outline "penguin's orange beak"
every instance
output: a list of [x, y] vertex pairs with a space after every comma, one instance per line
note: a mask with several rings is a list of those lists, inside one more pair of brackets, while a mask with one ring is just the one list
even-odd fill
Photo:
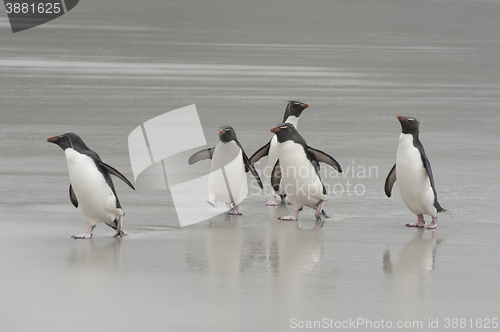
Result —
[[219, 135], [223, 134], [224, 132], [224, 130], [223, 129], [219, 129]]
[[280, 131], [280, 128], [276, 127], [274, 127], [270, 129], [271, 132], [276, 133]]
[[304, 103], [300, 105], [303, 109], [304, 107], [304, 109], [309, 107], [309, 104], [308, 103]]
[[404, 117], [400, 115], [396, 117], [398, 118], [397, 119], [401, 122], [405, 121], [406, 123], [407, 121], [408, 120]]
[[57, 141], [57, 137], [53, 136], [51, 138], [50, 136], [47, 140], [47, 142], [49, 142], [53, 143]]

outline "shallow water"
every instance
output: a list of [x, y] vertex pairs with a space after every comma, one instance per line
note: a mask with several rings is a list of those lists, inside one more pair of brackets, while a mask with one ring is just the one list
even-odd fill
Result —
[[[498, 167], [500, 89], [500, 3], [496, 1], [387, 1], [314, 2], [287, 1], [232, 3], [218, 0], [199, 3], [192, 1], [128, 1], [82, 1], [68, 14], [40, 27], [12, 35], [5, 15], [0, 17], [0, 181], [2, 188], [0, 199], [0, 266], [0, 324], [2, 331], [88, 330], [157, 331], [279, 331], [298, 330], [293, 323], [327, 319], [340, 322], [359, 319], [422, 322], [422, 327], [391, 330], [429, 330], [429, 321], [439, 320], [440, 331], [445, 328], [445, 318], [466, 318], [469, 325], [459, 331], [478, 331], [468, 320], [498, 318], [500, 296], [498, 259], [500, 227], [498, 203], [500, 197]], [[302, 114], [298, 128], [309, 144], [334, 156], [344, 168], [343, 176], [334, 172], [324, 182], [337, 188], [324, 209], [331, 215], [322, 228], [315, 226], [313, 210], [305, 208], [296, 224], [276, 220], [291, 211], [291, 207], [266, 208], [267, 196], [253, 193], [241, 204], [242, 217], [219, 216], [192, 226], [180, 228], [170, 192], [145, 188], [139, 181], [135, 192], [115, 178], [114, 182], [125, 212], [125, 238], [113, 239], [114, 230], [99, 224], [92, 240], [78, 241], [68, 238], [86, 229], [82, 214], [70, 204], [67, 192], [69, 181], [64, 155], [59, 148], [46, 142], [46, 137], [74, 131], [104, 160], [133, 179], [127, 144], [128, 134], [146, 121], [173, 109], [196, 104], [208, 144], [214, 146], [220, 125], [233, 125], [248, 156], [271, 139], [270, 128], [280, 122], [288, 99], [298, 99], [312, 105]], [[452, 213], [440, 215], [438, 231], [408, 229], [403, 225], [416, 219], [400, 200], [398, 190], [390, 200], [383, 192], [384, 179], [394, 163], [400, 128], [396, 116], [402, 114], [420, 119], [421, 139], [431, 162], [441, 205]], [[376, 327], [359, 324], [358, 330], [371, 331]]]

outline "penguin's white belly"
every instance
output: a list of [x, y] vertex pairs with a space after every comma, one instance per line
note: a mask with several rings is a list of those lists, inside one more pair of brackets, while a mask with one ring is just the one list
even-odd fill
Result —
[[116, 207], [116, 198], [103, 176], [91, 158], [72, 149], [66, 149], [65, 152], [67, 160], [70, 182], [77, 198], [79, 206], [82, 212], [90, 225], [95, 225], [100, 222], [111, 223], [119, 216], [123, 214], [123, 210]]
[[311, 163], [308, 159], [302, 146], [291, 141], [287, 141], [282, 143], [278, 143], [278, 150], [282, 175], [280, 186], [280, 190], [287, 194], [289, 200], [295, 209], [299, 209], [305, 205], [316, 208], [319, 202], [328, 198], [323, 192], [323, 185], [320, 179], [316, 173]]
[[268, 154], [267, 159], [267, 164], [265, 169], [264, 170], [264, 176], [266, 180], [267, 189], [269, 193], [273, 193], [276, 194], [276, 193], [272, 187], [271, 183], [271, 179], [272, 171], [278, 159], [277, 142], [277, 138], [275, 134], [271, 140]]
[[437, 211], [434, 205], [434, 195], [427, 171], [424, 167], [419, 150], [413, 146], [413, 139], [412, 135], [406, 134], [402, 134], [400, 138], [397, 155], [396, 166], [396, 178], [402, 199], [410, 210], [415, 214], [426, 214], [436, 217]]
[[[209, 199], [213, 202], [221, 201], [227, 203], [239, 204], [246, 197], [248, 190], [245, 169], [241, 148], [233, 141], [226, 143], [219, 142], [216, 146], [213, 154], [210, 174], [208, 184]], [[224, 173], [219, 170], [223, 167]], [[226, 183], [226, 178], [229, 185], [229, 189]]]

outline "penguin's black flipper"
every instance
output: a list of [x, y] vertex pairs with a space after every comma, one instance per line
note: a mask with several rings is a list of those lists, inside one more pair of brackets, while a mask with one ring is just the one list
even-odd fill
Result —
[[74, 191], [71, 184], [70, 183], [69, 189], [69, 193], [70, 199], [72, 203], [75, 207], [76, 209], [78, 206], [78, 201]]
[[434, 206], [437, 210], [437, 212], [447, 212], [447, 210], [441, 207], [437, 199], [437, 194], [433, 177], [432, 171], [429, 160], [428, 159], [424, 151], [423, 150], [423, 146], [421, 149], [418, 145], [417, 147], [421, 153], [421, 157], [423, 164], [424, 167], [427, 171], [432, 189], [434, 194], [435, 199], [434, 202]]
[[323, 188], [323, 194], [327, 195], [327, 191], [325, 186], [321, 178], [320, 171], [320, 166], [318, 161], [316, 160], [311, 160], [311, 163], [319, 179], [322, 184]]
[[386, 179], [385, 184], [385, 192], [387, 196], [387, 197], [391, 197], [391, 193], [395, 182], [396, 182], [396, 164], [395, 164], [389, 173]]
[[133, 189], [135, 190], [135, 189], [131, 182], [122, 174], [117, 170], [111, 166], [101, 161], [98, 161], [99, 165], [105, 168], [108, 173], [114, 175], [123, 181], [129, 186]]
[[254, 164], [258, 161], [263, 157], [268, 155], [270, 147], [270, 140], [268, 143], [256, 151], [249, 159], [252, 164]]
[[263, 186], [260, 178], [257, 172], [251, 162], [248, 158], [243, 150], [242, 149], [243, 161], [245, 166], [245, 170], [246, 172], [250, 171], [257, 181], [261, 189], [263, 189]]
[[278, 159], [271, 173], [271, 185], [274, 191], [278, 192], [279, 190], [281, 178], [282, 177], [281, 170], [280, 166], [279, 159]]
[[329, 165], [335, 169], [340, 173], [342, 173], [342, 169], [339, 163], [331, 156], [319, 150], [312, 148], [308, 146], [308, 152], [313, 155], [315, 159], [319, 162], [322, 162]]
[[197, 152], [192, 155], [189, 159], [188, 161], [189, 165], [191, 165], [199, 161], [208, 159], [212, 159], [212, 156], [215, 148], [209, 148]]

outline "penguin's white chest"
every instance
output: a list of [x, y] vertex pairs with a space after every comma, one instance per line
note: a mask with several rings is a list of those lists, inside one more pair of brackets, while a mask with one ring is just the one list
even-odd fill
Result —
[[436, 217], [437, 211], [434, 205], [434, 195], [428, 174], [423, 164], [420, 152], [413, 144], [413, 136], [410, 134], [401, 134], [397, 153], [396, 168], [396, 178], [402, 199], [410, 210], [415, 214], [427, 214]]
[[123, 215], [122, 209], [116, 207], [116, 198], [111, 189], [105, 180], [101, 172], [97, 168], [94, 161], [90, 157], [68, 148], [65, 151], [70, 179], [70, 181], [78, 201], [80, 208], [90, 225], [94, 225], [100, 222], [104, 222], [109, 223], [114, 221], [118, 216]]
[[326, 200], [327, 196], [323, 192], [323, 185], [320, 179], [316, 173], [312, 164], [308, 159], [302, 146], [292, 141], [287, 141], [282, 143], [278, 143], [278, 152], [282, 174], [280, 185], [280, 190], [287, 194], [287, 196], [294, 208], [298, 209], [305, 205], [315, 208], [321, 200]]
[[219, 142], [216, 146], [212, 156], [211, 172], [209, 178], [208, 189], [209, 199], [213, 202], [221, 201], [227, 203], [239, 204], [246, 197], [248, 190], [245, 169], [242, 152], [239, 146], [233, 141], [226, 143]]

